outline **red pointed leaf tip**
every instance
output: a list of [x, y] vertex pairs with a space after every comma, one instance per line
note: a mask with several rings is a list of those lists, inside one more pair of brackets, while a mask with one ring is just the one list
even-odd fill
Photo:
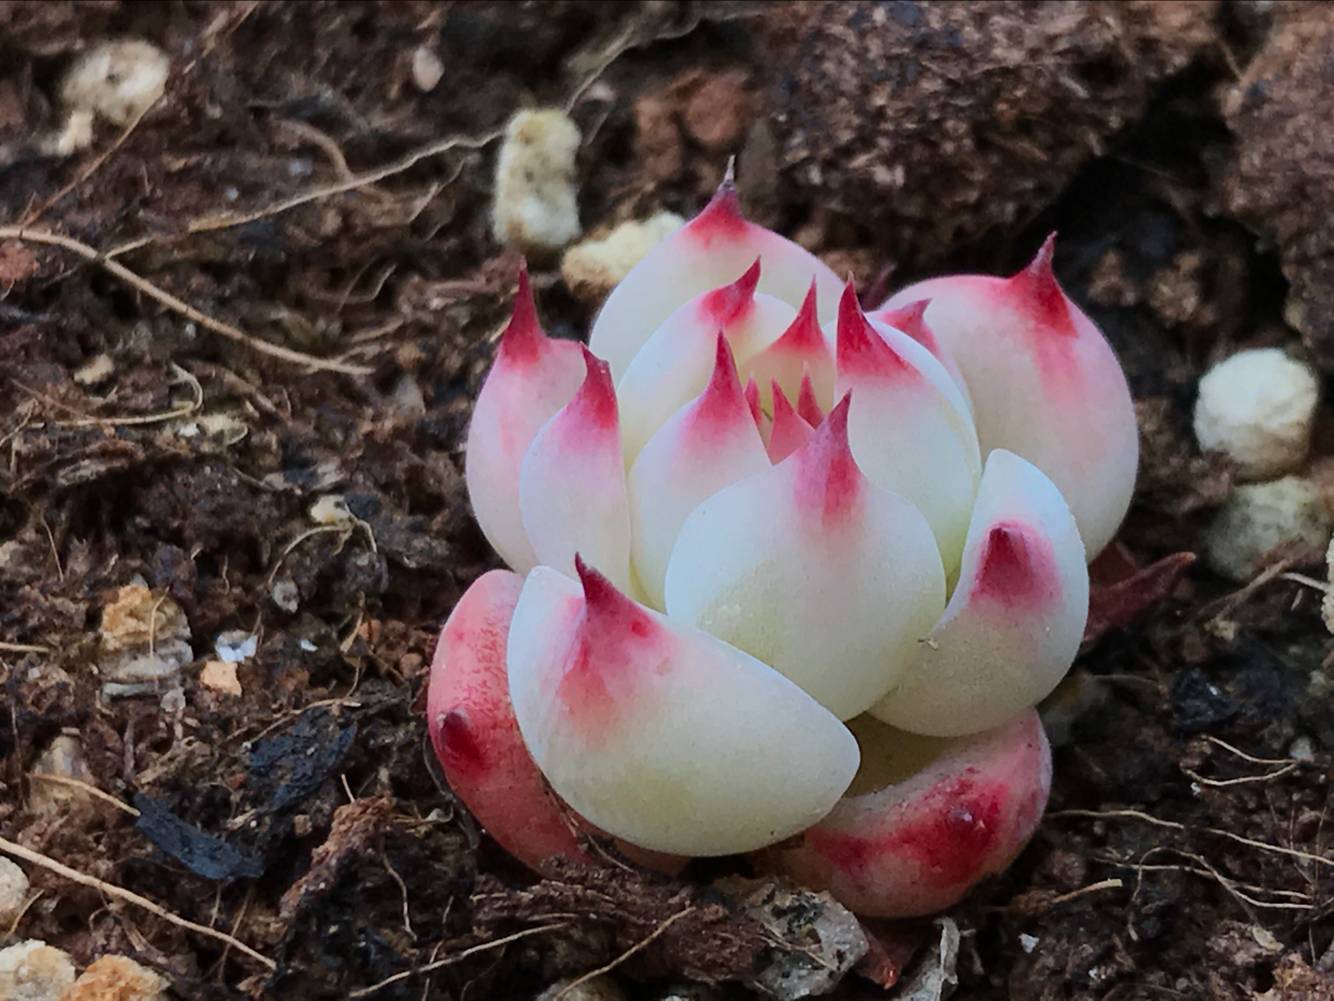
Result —
[[653, 650], [661, 643], [662, 631], [646, 611], [622, 593], [602, 574], [588, 564], [576, 553], [575, 567], [584, 591], [585, 606], [582, 620], [557, 689], [558, 698], [579, 721], [586, 740], [595, 742], [624, 718], [624, 710], [633, 700], [636, 680], [634, 668], [646, 661], [661, 664], [664, 657]]
[[715, 364], [709, 383], [697, 400], [692, 412], [691, 433], [711, 438], [726, 430], [737, 426], [747, 419], [749, 406], [740, 382], [732, 351], [724, 335], [719, 331], [716, 345]]
[[801, 383], [799, 388], [798, 399], [796, 408], [799, 415], [813, 428], [818, 427], [826, 417], [818, 402], [809, 369], [804, 369]]
[[816, 830], [809, 835], [813, 847], [840, 868], [855, 873], [891, 863], [896, 857], [906, 857], [921, 866], [923, 881], [942, 889], [966, 885], [978, 879], [994, 861], [989, 858], [1000, 835], [1002, 805], [1010, 792], [1002, 784], [977, 782], [973, 776], [966, 774], [935, 786], [924, 799], [881, 832], [867, 836]]
[[750, 375], [744, 390], [745, 399], [757, 428], [762, 428], [763, 414], [761, 406], [759, 385], [754, 376]]
[[913, 370], [871, 325], [859, 303], [854, 286], [849, 280], [840, 299], [837, 317], [837, 364], [840, 371], [860, 375], [889, 376], [913, 372]]
[[818, 316], [816, 283], [813, 278], [809, 289], [794, 320], [779, 338], [775, 341], [770, 350], [785, 350], [794, 353], [808, 354], [813, 351], [822, 351], [824, 347], [824, 338], [820, 325]]
[[525, 264], [520, 266], [517, 279], [517, 288], [510, 320], [501, 338], [500, 353], [507, 361], [520, 364], [537, 360], [547, 339], [547, 337], [540, 324], [528, 275]]
[[848, 439], [848, 413], [852, 395], [848, 392], [833, 409], [806, 444], [794, 456], [798, 506], [819, 518], [825, 527], [848, 518], [857, 507], [864, 491], [864, 478], [852, 455]]
[[486, 757], [479, 740], [469, 723], [466, 712], [458, 707], [441, 714], [434, 730], [434, 742], [441, 761], [448, 770], [470, 775], [477, 775], [486, 769]]
[[1001, 521], [990, 528], [982, 546], [972, 596], [1016, 610], [1036, 610], [1055, 600], [1059, 595], [1060, 585], [1051, 544], [1045, 537], [1019, 521]]
[[568, 406], [572, 419], [571, 425], [579, 434], [590, 428], [603, 431], [614, 430], [618, 427], [618, 412], [617, 399], [609, 365], [594, 355], [584, 346], [583, 352], [586, 369], [585, 379]]
[[735, 281], [704, 294], [700, 302], [700, 309], [705, 322], [720, 328], [726, 328], [737, 322], [753, 305], [755, 291], [760, 277], [760, 260], [758, 256], [751, 266]]
[[936, 355], [939, 354], [937, 339], [925, 319], [925, 314], [930, 302], [929, 298], [911, 302], [897, 309], [879, 311], [875, 315], [880, 321], [906, 334]]
[[776, 465], [804, 446], [814, 434], [814, 428], [797, 413], [776, 380], [772, 381], [773, 419], [768, 448], [769, 460]]
[[1037, 329], [1074, 337], [1077, 333], [1070, 312], [1070, 305], [1054, 273], [1053, 262], [1056, 233], [1052, 232], [1046, 239], [1029, 265], [1012, 277], [1007, 285], [1022, 297], [1022, 309], [1031, 315]]
[[732, 241], [739, 239], [744, 235], [749, 225], [741, 209], [739, 195], [730, 169], [708, 204], [685, 228], [684, 232], [706, 248], [716, 240]]

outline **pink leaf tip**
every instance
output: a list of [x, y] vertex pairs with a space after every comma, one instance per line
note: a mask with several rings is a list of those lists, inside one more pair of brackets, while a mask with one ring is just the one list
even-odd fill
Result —
[[797, 485], [802, 506], [817, 513], [826, 524], [839, 519], [851, 512], [862, 493], [864, 478], [852, 454], [848, 438], [848, 415], [852, 395], [849, 391], [838, 403], [815, 431], [814, 435], [796, 454], [795, 460], [800, 464]]
[[540, 324], [526, 266], [521, 263], [517, 277], [517, 288], [510, 319], [501, 339], [500, 350], [510, 360], [518, 362], [533, 360], [537, 357], [547, 337]]
[[837, 362], [839, 371], [864, 375], [885, 375], [909, 370], [910, 366], [873, 327], [861, 307], [853, 283], [849, 280], [840, 299], [837, 317]]
[[644, 609], [621, 591], [602, 573], [585, 562], [580, 554], [575, 555], [575, 568], [584, 592], [585, 606], [585, 631], [594, 631], [599, 642], [624, 641], [629, 638], [646, 639], [656, 631], [656, 625]]
[[753, 306], [755, 292], [759, 281], [761, 266], [758, 256], [750, 267], [735, 281], [715, 289], [703, 296], [700, 305], [707, 318], [718, 327], [727, 328], [734, 324], [746, 310]]
[[1053, 232], [1047, 237], [1031, 262], [1009, 280], [1010, 286], [1028, 301], [1028, 309], [1041, 329], [1072, 336], [1077, 333], [1070, 314], [1069, 303], [1055, 275], [1053, 267], [1054, 250], [1057, 234]]
[[824, 339], [818, 316], [816, 283], [813, 279], [796, 316], [790, 325], [776, 341], [774, 345], [796, 350], [807, 351], [824, 347]]
[[709, 382], [699, 399], [699, 414], [707, 420], [722, 423], [735, 415], [748, 403], [741, 385], [733, 354], [724, 334], [720, 331], [717, 336], [714, 367]]
[[718, 238], [735, 239], [742, 235], [748, 225], [742, 210], [732, 168], [729, 161], [729, 168], [708, 204], [688, 225], [686, 231], [706, 246]]
[[826, 417], [818, 401], [812, 377], [809, 368], [805, 368], [799, 388], [797, 404], [796, 408], [799, 415], [814, 428], [819, 426]]
[[895, 309], [879, 311], [876, 316], [884, 323], [904, 333], [936, 354], [938, 349], [936, 339], [925, 319], [925, 314], [930, 302], [930, 298], [913, 301]]
[[586, 376], [569, 407], [594, 426], [600, 428], [616, 427], [618, 420], [618, 407], [615, 389], [609, 365], [597, 357], [586, 347], [582, 347], [586, 371]]

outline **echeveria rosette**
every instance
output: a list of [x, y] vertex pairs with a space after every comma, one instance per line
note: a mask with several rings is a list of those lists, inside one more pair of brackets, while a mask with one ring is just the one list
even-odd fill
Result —
[[525, 280], [468, 430], [466, 479], [481, 528], [512, 569], [482, 576], [450, 615], [433, 665], [427, 711], [434, 745], [452, 787], [504, 847], [537, 869], [549, 858], [587, 859], [587, 834], [607, 834], [641, 863], [670, 870], [684, 857], [756, 852], [756, 864], [826, 889], [865, 915], [917, 915], [946, 906], [1017, 853], [1038, 823], [1050, 783], [1050, 754], [1033, 706], [1056, 686], [1074, 658], [1088, 613], [1088, 561], [1110, 540], [1128, 505], [1137, 463], [1137, 433], [1126, 381], [1101, 333], [1064, 295], [1051, 271], [1051, 242], [1013, 279], [960, 275], [917, 284], [868, 315], [851, 289], [806, 250], [744, 219], [727, 182], [706, 209], [644, 258], [606, 300], [585, 347], [544, 335]]

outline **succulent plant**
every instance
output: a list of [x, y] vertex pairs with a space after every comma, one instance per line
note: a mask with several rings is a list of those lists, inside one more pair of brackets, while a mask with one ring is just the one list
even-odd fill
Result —
[[450, 785], [501, 845], [539, 871], [551, 858], [585, 858], [601, 832], [643, 864], [671, 870], [686, 857], [754, 852], [755, 865], [828, 890], [863, 915], [924, 914], [955, 902], [977, 879], [1005, 867], [1036, 829], [1050, 787], [1050, 753], [1034, 708], [1073, 663], [1088, 613], [1088, 560], [1110, 541], [1129, 504], [1137, 465], [1136, 421], [1123, 373], [1100, 331], [1064, 294], [1052, 272], [1052, 240], [1017, 276], [947, 276], [911, 286], [868, 314], [852, 289], [805, 249], [745, 219], [728, 180], [707, 207], [650, 252], [606, 298], [585, 346], [543, 334], [525, 276], [468, 431], [465, 474], [479, 525], [510, 568], [483, 575], [455, 607], [437, 649], [427, 702], [431, 737]]

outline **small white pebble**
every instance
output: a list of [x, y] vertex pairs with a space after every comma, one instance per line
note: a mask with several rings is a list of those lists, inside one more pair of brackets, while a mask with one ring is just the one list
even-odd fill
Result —
[[1307, 736], [1300, 736], [1293, 741], [1288, 750], [1289, 757], [1299, 762], [1310, 763], [1314, 761], [1314, 749], [1312, 739]]
[[77, 59], [62, 81], [60, 95], [65, 104], [73, 110], [91, 110], [115, 125], [125, 126], [153, 105], [163, 94], [170, 69], [170, 60], [161, 49], [142, 39], [122, 39], [99, 43]]
[[566, 285], [577, 298], [590, 302], [599, 300], [606, 296], [652, 248], [683, 225], [685, 220], [677, 214], [663, 211], [645, 220], [624, 221], [602, 238], [585, 240], [566, 251], [561, 264], [561, 274]]
[[26, 901], [30, 885], [27, 876], [19, 866], [8, 858], [0, 856], [0, 928], [8, 928], [20, 914]]
[[258, 642], [258, 634], [248, 630], [229, 630], [219, 634], [214, 640], [214, 650], [219, 660], [234, 664], [243, 662], [256, 654]]
[[1309, 452], [1314, 415], [1319, 395], [1319, 382], [1310, 367], [1289, 357], [1277, 347], [1242, 351], [1213, 367], [1201, 380], [1194, 416], [1194, 429], [1201, 449], [1223, 451], [1233, 462], [1243, 478], [1253, 480], [1266, 479], [1292, 472], [1301, 467]]
[[1022, 932], [1019, 936], [1019, 942], [1023, 951], [1027, 954], [1031, 954], [1034, 950], [1040, 941], [1038, 937]]
[[509, 122], [497, 164], [493, 213], [493, 233], [499, 242], [533, 255], [545, 255], [560, 250], [576, 238], [581, 231], [578, 217], [575, 160], [581, 140], [579, 128], [564, 112], [557, 110], [525, 110], [517, 113]]
[[346, 505], [344, 498], [340, 495], [323, 495], [314, 502], [309, 509], [308, 514], [312, 521], [321, 526], [344, 526], [351, 525], [354, 521], [354, 517]]
[[431, 91], [438, 85], [444, 74], [444, 67], [440, 59], [429, 46], [421, 45], [413, 53], [411, 70], [414, 84], [421, 92], [426, 93]]
[[1280, 545], [1292, 546], [1301, 562], [1318, 563], [1329, 545], [1331, 530], [1330, 515], [1316, 486], [1305, 478], [1290, 476], [1271, 482], [1239, 485], [1205, 531], [1204, 542], [1206, 561], [1216, 572], [1238, 583], [1247, 582], [1264, 569], [1266, 555]]
[[28, 940], [0, 950], [0, 997], [7, 1001], [58, 1001], [75, 981], [75, 968], [66, 952], [48, 946], [41, 940]]

